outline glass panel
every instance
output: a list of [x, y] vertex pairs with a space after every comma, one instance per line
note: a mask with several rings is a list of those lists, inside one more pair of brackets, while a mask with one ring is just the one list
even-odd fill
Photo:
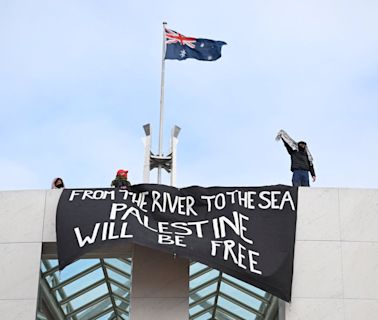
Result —
[[128, 286], [129, 282], [130, 282], [126, 275], [121, 275], [121, 274], [110, 269], [107, 269], [108, 276], [112, 279], [113, 279], [121, 284], [125, 286]]
[[[58, 264], [56, 259], [42, 261], [41, 266], [42, 276], [41, 281], [44, 281], [50, 288], [49, 292], [44, 292], [50, 296], [48, 298], [42, 294], [41, 301], [44, 305], [44, 308], [48, 308], [45, 301], [52, 298], [56, 300], [58, 304], [63, 300], [71, 297], [78, 294], [78, 296], [60, 306], [62, 312], [66, 317], [67, 320], [87, 320], [91, 319], [109, 320], [114, 318], [115, 310], [110, 298], [110, 294], [106, 281], [110, 280], [104, 276], [103, 267], [106, 267], [109, 278], [113, 278], [125, 286], [124, 288], [110, 282], [109, 283], [112, 289], [111, 293], [117, 294], [122, 297], [129, 298], [131, 281], [130, 282], [131, 263], [131, 259], [111, 259], [104, 259], [105, 263], [102, 267], [100, 259], [81, 259], [70, 265], [61, 272], [56, 268]], [[128, 313], [129, 303], [114, 296], [114, 300], [117, 306], [118, 319], [128, 320]], [[78, 313], [68, 317], [66, 316], [101, 297], [104, 299], [95, 304], [85, 308]], [[51, 290], [65, 281], [70, 282], [58, 289]], [[94, 267], [94, 269], [87, 274], [78, 276], [80, 274]], [[117, 268], [118, 272], [111, 271], [107, 265]], [[53, 318], [47, 320], [55, 320], [54, 311], [48, 311], [53, 314]], [[97, 286], [87, 291], [92, 285], [98, 283]], [[47, 274], [53, 269], [55, 271], [51, 274]], [[101, 315], [104, 311], [105, 315]]]
[[81, 290], [86, 288], [92, 284], [102, 279], [104, 279], [104, 275], [102, 269], [99, 268], [92, 272], [70, 283], [63, 287], [64, 293], [65, 291], [66, 296], [70, 296], [76, 293]]
[[127, 263], [119, 259], [113, 259], [107, 258], [109, 259], [105, 259], [106, 264], [108, 264], [115, 267], [120, 270], [127, 274], [131, 274], [131, 264], [127, 264]]
[[235, 278], [229, 275], [225, 274], [223, 274], [224, 277], [229, 280], [238, 285], [247, 289], [248, 290], [253, 292], [261, 296], [261, 297], [265, 297], [266, 296], [266, 292], [249, 284], [245, 282]]
[[[75, 309], [76, 309], [84, 305], [90, 301], [92, 301], [108, 293], [108, 290], [106, 284], [104, 284], [92, 290], [70, 301], [71, 306]], [[65, 307], [65, 305], [62, 306]]]
[[[227, 320], [234, 320], [235, 318], [219, 309], [216, 310], [215, 319], [213, 320], [220, 320], [218, 319]], [[256, 315], [252, 315], [251, 317], [244, 318], [242, 315], [238, 314], [236, 316], [245, 320], [257, 320], [259, 319]]]
[[53, 268], [58, 266], [58, 260], [56, 259], [47, 259], [43, 262], [49, 265], [48, 267], [47, 265], [47, 269], [49, 269], [49, 270], [53, 269]]
[[122, 300], [117, 298], [116, 296], [115, 298], [115, 302], [117, 306], [118, 307], [122, 309], [122, 310], [126, 310], [125, 309], [127, 308], [124, 308], [129, 306], [129, 304]]
[[[224, 320], [228, 319], [233, 320], [237, 317], [248, 320], [256, 320], [262, 318], [258, 313], [265, 313], [271, 299], [271, 295], [251, 285], [223, 273], [220, 282], [219, 292], [217, 292], [219, 281], [219, 270], [210, 269], [202, 275], [190, 280], [190, 290], [194, 290], [202, 285], [208, 284], [197, 291], [190, 292], [189, 302], [192, 306], [190, 309], [190, 320], [207, 320], [212, 318], [212, 313], [213, 307], [208, 303], [217, 301], [217, 306], [224, 309], [223, 313], [221, 309], [217, 309], [214, 319], [220, 319]], [[208, 267], [199, 263], [193, 263], [190, 267], [190, 273], [191, 277], [197, 273], [205, 270]], [[198, 305], [194, 304], [204, 297], [212, 293], [217, 296], [217, 299], [213, 298]], [[205, 310], [210, 307], [210, 311], [208, 311], [204, 314], [195, 318], [194, 315], [200, 311]], [[237, 301], [235, 303], [222, 296], [222, 293]], [[236, 315], [232, 316], [228, 315], [227, 312]], [[231, 283], [225, 283], [226, 280]], [[208, 280], [215, 280], [213, 282]], [[239, 305], [238, 302], [244, 306]]]
[[[196, 313], [208, 308], [214, 306], [215, 298], [216, 297], [213, 297], [209, 299], [200, 303], [195, 306], [191, 307], [189, 311], [190, 315], [192, 315], [196, 314]], [[212, 307], [210, 310], [210, 313], [212, 313]]]
[[45, 264], [46, 263], [41, 263], [41, 272], [44, 273], [48, 270]]
[[[63, 270], [60, 273], [58, 269], [52, 274], [55, 276], [59, 279], [59, 282], [62, 282], [78, 274], [78, 273], [83, 271], [99, 263], [99, 259], [82, 259], [73, 263], [68, 266]], [[58, 264], [57, 260], [53, 259], [55, 260], [48, 260], [48, 261], [51, 265], [51, 266], [50, 270], [57, 266]]]
[[78, 320], [88, 320], [99, 314], [105, 309], [106, 309], [111, 305], [111, 301], [109, 297], [104, 300], [95, 304], [95, 305], [82, 311], [76, 315], [77, 319]]
[[228, 295], [249, 306], [254, 309], [259, 310], [262, 304], [263, 303], [252, 296], [251, 296], [225, 283], [222, 283], [221, 286], [220, 290]]
[[193, 302], [198, 300], [202, 298], [211, 293], [215, 293], [215, 292], [217, 288], [217, 283], [210, 285], [198, 291], [191, 294], [190, 293], [189, 302], [191, 304]]
[[111, 311], [100, 317], [95, 320], [107, 320], [111, 319], [110, 316], [114, 314], [113, 310], [111, 310]]
[[256, 314], [253, 313], [227, 300], [222, 297], [219, 297], [218, 300], [218, 305], [227, 310], [231, 312], [236, 315], [245, 319], [251, 320], [256, 319]]
[[190, 267], [190, 276], [202, 270], [207, 268], [207, 266], [198, 262], [191, 264]]
[[208, 312], [207, 312], [204, 314], [200, 316], [193, 318], [195, 320], [207, 320], [211, 319], [212, 315], [212, 310]]
[[118, 295], [122, 297], [128, 297], [130, 293], [130, 290], [127, 290], [127, 291], [122, 288], [117, 286], [113, 284], [111, 284], [111, 288], [113, 293]]
[[210, 271], [194, 279], [190, 280], [190, 282], [189, 286], [190, 290], [198, 286], [203, 283], [215, 278], [219, 277], [220, 272], [216, 270], [212, 269], [210, 269]]
[[119, 315], [121, 315], [124, 320], [125, 318], [125, 320], [129, 318], [129, 311], [127, 307], [127, 310], [123, 308], [122, 309], [124, 310], [117, 310], [119, 311]]

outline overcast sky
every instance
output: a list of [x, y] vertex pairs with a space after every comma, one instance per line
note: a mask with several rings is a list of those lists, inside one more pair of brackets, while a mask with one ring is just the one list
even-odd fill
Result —
[[[33, 0], [0, 0], [0, 189], [47, 189], [56, 175], [63, 177], [67, 187], [108, 187], [118, 168], [128, 169], [131, 183], [142, 183], [143, 163], [143, 124], [152, 123], [153, 153], [158, 149], [160, 83], [162, 46], [162, 22], [167, 21], [169, 27], [185, 35], [225, 41], [221, 58], [213, 62], [191, 60], [166, 62], [164, 148], [168, 153], [170, 129], [176, 124], [182, 128], [179, 138], [177, 185], [181, 187], [192, 185], [213, 186], [252, 186], [291, 183], [290, 159], [281, 142], [274, 141], [278, 129], [285, 129], [295, 140], [306, 140], [313, 155], [318, 180], [313, 187], [359, 187], [378, 188], [377, 149], [378, 131], [378, 0], [300, 0], [192, 1], [188, 3], [167, 1]], [[152, 171], [151, 182], [156, 182], [156, 172]], [[164, 175], [164, 183], [169, 183], [168, 176]]]

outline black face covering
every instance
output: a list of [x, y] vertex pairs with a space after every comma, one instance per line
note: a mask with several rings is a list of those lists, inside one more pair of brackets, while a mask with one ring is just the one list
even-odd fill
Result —
[[299, 151], [305, 151], [305, 147], [301, 146], [298, 146]]
[[57, 189], [58, 188], [63, 188], [64, 187], [63, 183], [59, 183], [55, 185]]

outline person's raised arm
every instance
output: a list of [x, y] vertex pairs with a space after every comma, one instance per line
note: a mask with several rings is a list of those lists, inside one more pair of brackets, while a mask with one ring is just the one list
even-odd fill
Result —
[[282, 141], [287, 150], [290, 155], [294, 153], [296, 151], [294, 150], [293, 150], [287, 142], [284, 142], [286, 141], [282, 139]]
[[288, 140], [290, 141], [292, 145], [296, 145], [296, 142], [282, 129], [277, 133], [276, 140], [277, 141], [282, 140], [282, 141], [288, 152], [291, 155], [296, 152], [296, 150], [292, 148], [288, 142], [285, 141]]

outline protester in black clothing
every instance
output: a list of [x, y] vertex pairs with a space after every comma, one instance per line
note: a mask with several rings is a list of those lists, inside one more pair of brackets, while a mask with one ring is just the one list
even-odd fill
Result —
[[126, 188], [132, 185], [131, 184], [128, 180], [127, 176], [128, 172], [128, 170], [125, 170], [121, 169], [117, 171], [116, 178], [112, 181], [111, 186], [118, 188], [124, 189], [128, 189]]
[[313, 159], [311, 154], [307, 146], [306, 142], [302, 141], [296, 143], [284, 130], [280, 130], [276, 138], [278, 140], [282, 140], [287, 150], [291, 157], [291, 170], [293, 174], [292, 180], [293, 186], [309, 186], [309, 171], [311, 175], [314, 183], [316, 179], [315, 171], [313, 164]]

